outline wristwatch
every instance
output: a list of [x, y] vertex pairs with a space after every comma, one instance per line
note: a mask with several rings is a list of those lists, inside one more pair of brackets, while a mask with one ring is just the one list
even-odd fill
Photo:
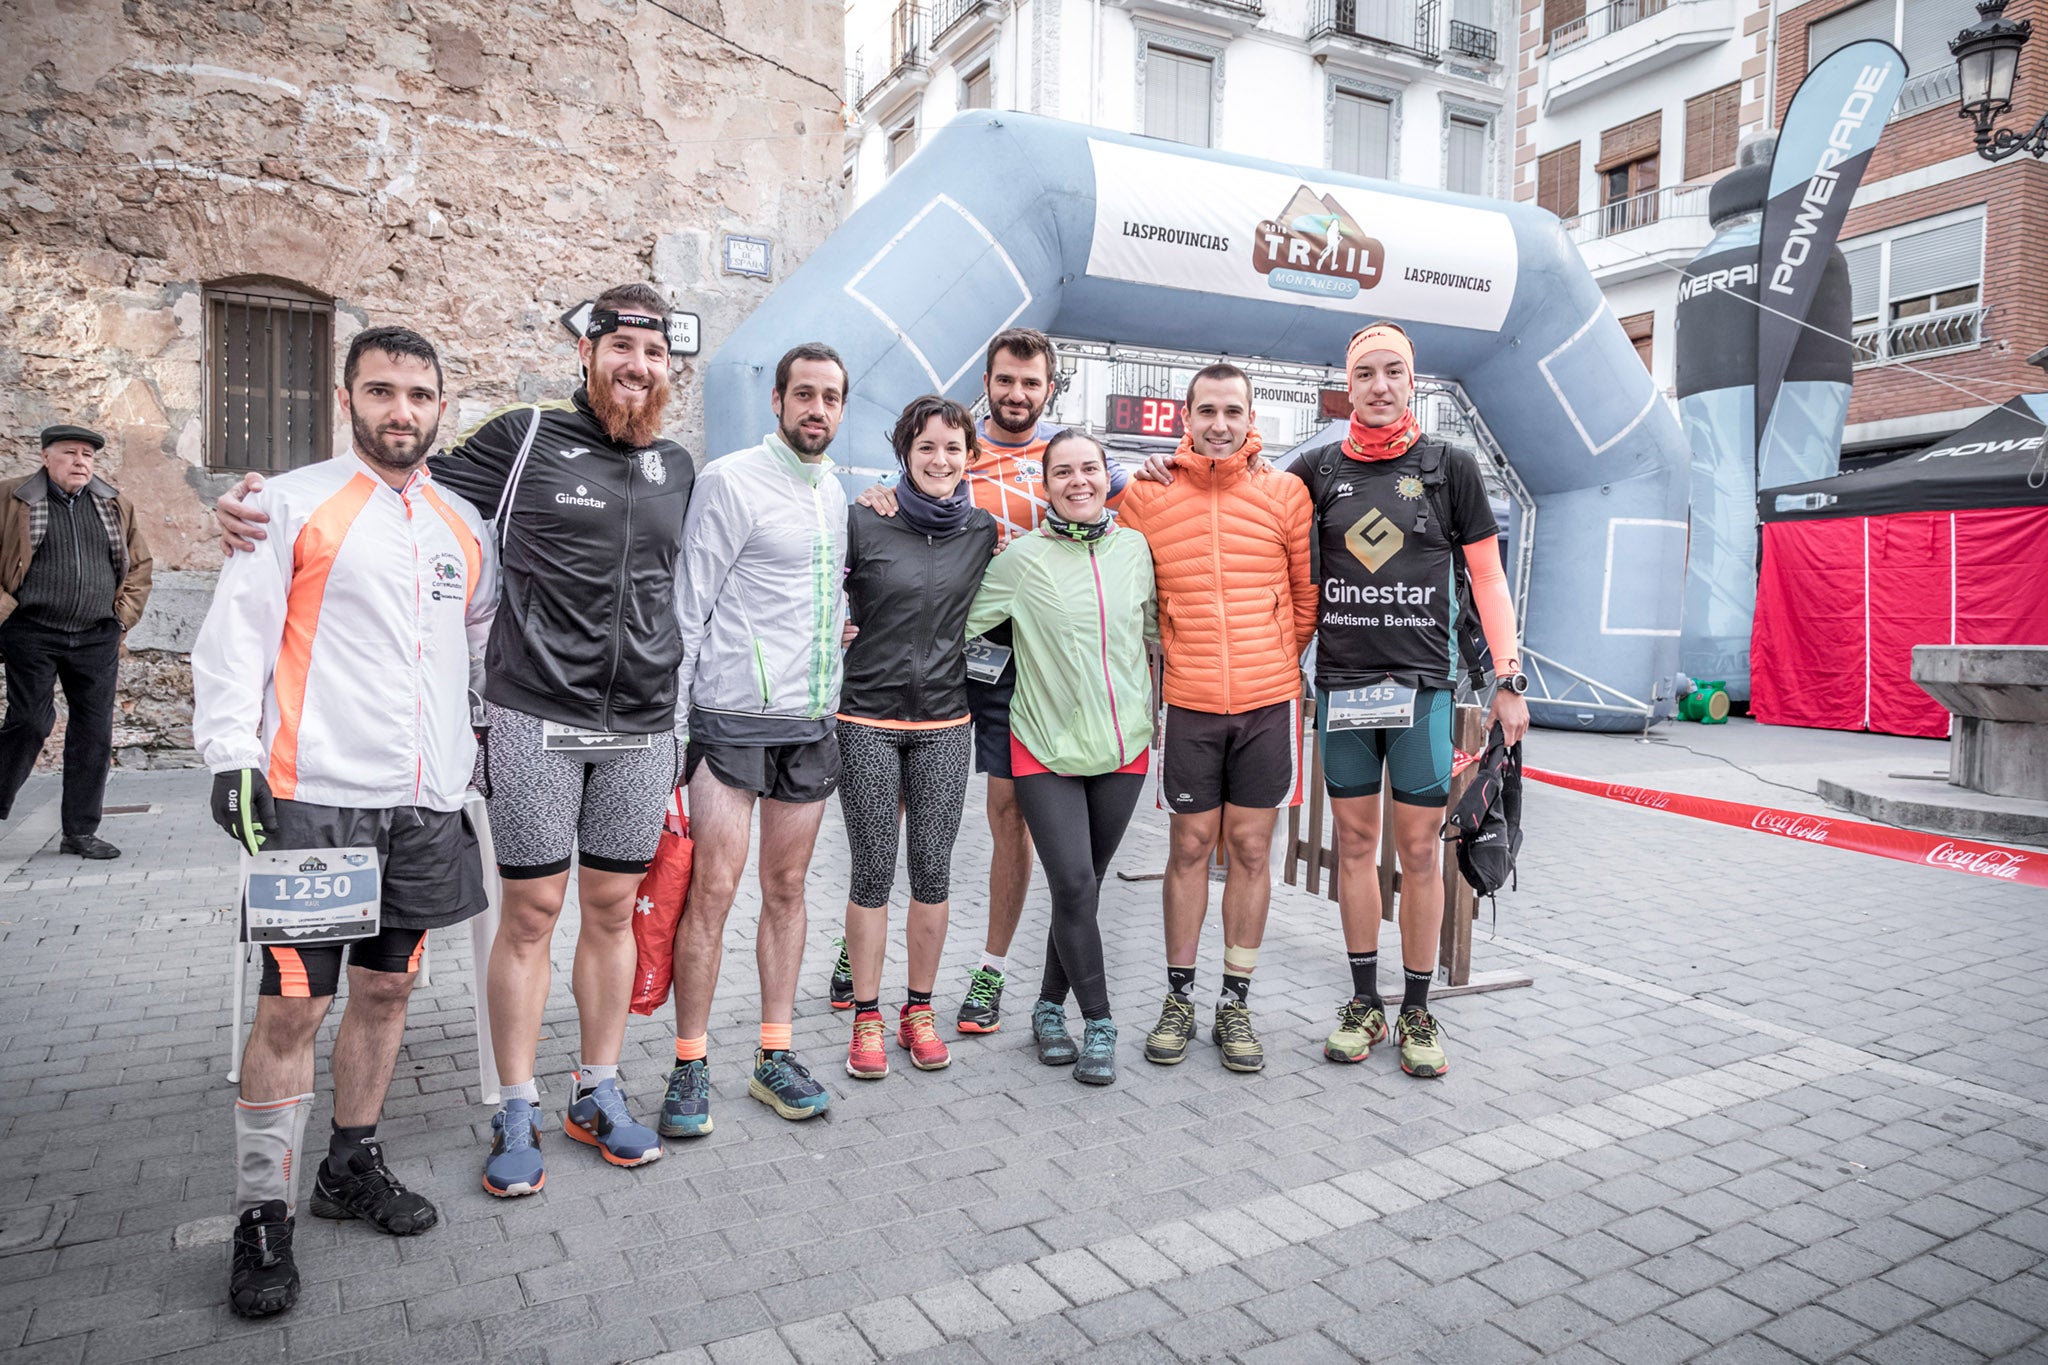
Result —
[[1510, 692], [1520, 695], [1526, 694], [1529, 686], [1529, 680], [1526, 674], [1517, 671], [1512, 673], [1501, 675], [1498, 679], [1499, 686]]

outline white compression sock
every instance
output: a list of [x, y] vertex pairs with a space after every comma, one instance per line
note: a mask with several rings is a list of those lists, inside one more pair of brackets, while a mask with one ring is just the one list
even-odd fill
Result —
[[235, 1107], [236, 1147], [238, 1162], [234, 1212], [237, 1216], [270, 1200], [283, 1200], [289, 1215], [295, 1212], [297, 1175], [303, 1139], [314, 1096], [310, 1093], [284, 1099], [264, 1101], [237, 1100]]

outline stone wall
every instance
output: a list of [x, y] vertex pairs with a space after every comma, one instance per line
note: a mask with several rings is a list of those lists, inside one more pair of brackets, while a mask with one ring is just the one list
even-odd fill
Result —
[[[110, 435], [101, 469], [137, 502], [160, 570], [208, 572], [219, 566], [207, 508], [231, 476], [209, 472], [204, 426], [203, 286], [245, 278], [287, 284], [334, 301], [336, 358], [361, 326], [403, 321], [441, 346], [452, 400], [444, 437], [503, 401], [567, 394], [577, 382], [573, 342], [556, 318], [609, 283], [650, 278], [701, 319], [707, 357], [774, 283], [720, 273], [722, 238], [732, 232], [772, 241], [774, 279], [787, 275], [838, 221], [842, 7], [826, 0], [671, 0], [675, 15], [636, 0], [224, 0], [13, 0], [0, 15], [0, 478], [30, 472], [38, 460], [32, 433], [49, 421], [83, 421]], [[124, 671], [123, 709], [162, 747], [190, 724], [180, 653], [196, 623], [190, 591], [169, 619], [145, 618], [162, 659]], [[703, 427], [694, 367], [682, 366], [668, 433], [698, 451]]]

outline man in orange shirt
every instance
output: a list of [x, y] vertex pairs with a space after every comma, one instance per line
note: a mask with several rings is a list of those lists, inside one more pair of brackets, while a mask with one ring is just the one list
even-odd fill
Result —
[[1250, 1023], [1247, 995], [1270, 903], [1269, 852], [1279, 809], [1300, 801], [1300, 657], [1316, 630], [1316, 602], [1310, 564], [1313, 507], [1305, 486], [1260, 459], [1250, 379], [1227, 362], [1198, 371], [1188, 389], [1173, 483], [1136, 481], [1125, 496], [1119, 519], [1152, 545], [1165, 661], [1162, 790], [1170, 812], [1170, 854], [1162, 889], [1169, 986], [1158, 1024], [1145, 1041], [1147, 1060], [1168, 1066], [1184, 1060], [1196, 1027], [1192, 1000], [1197, 952], [1208, 900], [1208, 860], [1220, 840], [1230, 857], [1222, 904], [1225, 947], [1223, 985], [1211, 1033], [1227, 1069], [1261, 1071], [1264, 1054]]
[[[987, 775], [986, 811], [993, 840], [989, 881], [989, 923], [982, 957], [970, 981], [955, 1023], [961, 1033], [997, 1032], [1009, 950], [1019, 922], [1031, 877], [1032, 846], [1010, 775], [1009, 708], [1015, 681], [1007, 622], [984, 637], [986, 647], [970, 655], [967, 693], [974, 724], [976, 768]], [[1036, 329], [1016, 328], [997, 333], [986, 348], [984, 382], [990, 414], [977, 422], [979, 455], [967, 468], [963, 482], [976, 506], [989, 512], [998, 523], [998, 550], [1014, 536], [1036, 530], [1049, 506], [1042, 479], [1042, 453], [1059, 429], [1040, 420], [1056, 392], [1056, 354], [1050, 338]], [[832, 978], [832, 1006], [847, 1009], [853, 1004], [851, 970], [843, 948]], [[862, 492], [856, 501], [886, 516], [896, 513], [894, 492], [879, 485]], [[1128, 477], [1121, 465], [1111, 461], [1109, 506], [1117, 507]]]

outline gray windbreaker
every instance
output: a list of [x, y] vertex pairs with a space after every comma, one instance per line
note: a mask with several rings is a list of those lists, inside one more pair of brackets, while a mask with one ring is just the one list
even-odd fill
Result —
[[842, 681], [846, 499], [830, 458], [807, 464], [773, 432], [761, 444], [708, 462], [697, 478], [685, 525], [678, 603], [683, 649], [679, 695], [698, 710], [816, 721], [836, 713]]

